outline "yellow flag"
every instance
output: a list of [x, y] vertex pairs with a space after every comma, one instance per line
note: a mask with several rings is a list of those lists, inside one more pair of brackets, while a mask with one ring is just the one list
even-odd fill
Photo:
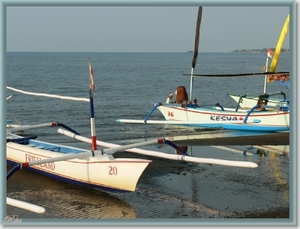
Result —
[[277, 44], [273, 57], [270, 68], [269, 72], [275, 72], [277, 67], [279, 57], [284, 40], [286, 35], [288, 31], [288, 28], [290, 17], [289, 13], [286, 19], [281, 32]]

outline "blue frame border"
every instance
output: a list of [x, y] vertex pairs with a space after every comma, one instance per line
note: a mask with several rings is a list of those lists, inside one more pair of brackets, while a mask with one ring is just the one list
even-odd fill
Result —
[[2, 75], [0, 99], [0, 104], [2, 112], [1, 123], [1, 130], [2, 162], [3, 171], [1, 175], [1, 185], [4, 190], [1, 200], [1, 222], [5, 218], [6, 206], [6, 176], [6, 158], [4, 152], [6, 153], [4, 137], [6, 133], [4, 126], [6, 114], [6, 108], [5, 104], [6, 98], [5, 88], [6, 84], [6, 6], [32, 6], [36, 5], [41, 6], [86, 6], [90, 5], [105, 6], [196, 6], [200, 5], [205, 6], [286, 6], [290, 8], [290, 59], [292, 60], [290, 72], [291, 72], [291, 92], [292, 97], [291, 104], [291, 116], [290, 141], [291, 145], [290, 164], [290, 220], [265, 220], [261, 219], [249, 220], [215, 220], [214, 225], [212, 222], [194, 223], [190, 220], [157, 221], [150, 221], [138, 219], [132, 221], [124, 220], [103, 220], [99, 221], [83, 220], [47, 220], [43, 221], [35, 219], [29, 220], [24, 219], [22, 225], [92, 225], [127, 226], [132, 225], [136, 226], [145, 225], [150, 225], [155, 226], [162, 225], [167, 226], [172, 225], [176, 226], [202, 225], [218, 226], [241, 225], [296, 225], [297, 213], [297, 178], [297, 147], [296, 143], [298, 138], [297, 135], [297, 97], [297, 68], [296, 64], [297, 54], [296, 46], [297, 21], [299, 21], [297, 17], [296, 1], [289, 0], [275, 1], [268, 0], [262, 1], [258, 0], [246, 1], [223, 1], [219, 0], [207, 1], [129, 1], [116, 1], [112, 0], [108, 1], [74, 1], [76, 0], [66, 2], [57, 0], [49, 1], [27, 1], [5, 0], [1, 2], [1, 26], [2, 30], [1, 55], [1, 71]]

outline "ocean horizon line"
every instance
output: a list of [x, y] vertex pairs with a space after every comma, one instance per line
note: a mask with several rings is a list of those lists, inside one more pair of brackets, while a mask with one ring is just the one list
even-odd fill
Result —
[[[6, 53], [193, 53], [193, 51], [185, 51], [163, 52], [153, 52], [149, 51], [131, 52], [123, 52], [105, 51], [6, 51]], [[234, 51], [219, 52], [221, 51], [216, 52], [214, 51], [209, 51], [203, 52], [199, 51], [199, 53], [230, 53]]]

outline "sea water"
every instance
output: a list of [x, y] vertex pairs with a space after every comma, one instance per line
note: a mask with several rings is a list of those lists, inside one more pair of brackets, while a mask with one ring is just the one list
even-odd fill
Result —
[[[182, 135], [200, 130], [199, 128], [173, 127], [166, 125], [149, 125], [117, 123], [116, 119], [122, 118], [127, 119], [144, 119], [153, 107], [153, 103], [160, 102], [164, 103], [169, 93], [174, 93], [178, 85], [184, 85], [189, 93], [190, 87], [190, 76], [185, 74], [190, 74], [193, 53], [98, 53], [94, 52], [88, 53], [60, 52], [8, 52], [6, 62], [6, 81], [8, 86], [31, 92], [52, 94], [85, 98], [89, 99], [89, 76], [88, 59], [90, 58], [93, 67], [95, 82], [94, 108], [96, 131], [97, 138], [106, 141], [117, 141], [127, 139], [162, 137], [171, 135]], [[7, 96], [14, 95], [6, 102], [6, 112], [14, 117], [24, 124], [36, 124], [57, 121], [69, 126], [85, 136], [90, 136], [90, 105], [86, 102], [79, 102], [24, 95], [7, 89]], [[212, 104], [219, 103], [224, 106], [236, 106], [227, 93], [259, 95], [263, 93], [264, 81], [264, 76], [248, 76], [246, 77], [212, 78], [194, 78], [193, 97], [197, 97], [199, 104]], [[229, 74], [261, 72], [262, 67], [266, 64], [266, 53], [252, 53], [248, 52], [242, 53], [231, 52], [225, 53], [200, 53], [193, 73], [198, 74]], [[290, 54], [285, 52], [280, 55], [277, 71], [290, 71]], [[269, 83], [267, 89], [269, 93], [283, 91], [289, 99], [289, 91], [284, 87], [275, 83]], [[159, 111], [155, 111], [148, 120], [156, 119], [165, 120]], [[39, 134], [51, 138], [53, 130], [36, 130]]]

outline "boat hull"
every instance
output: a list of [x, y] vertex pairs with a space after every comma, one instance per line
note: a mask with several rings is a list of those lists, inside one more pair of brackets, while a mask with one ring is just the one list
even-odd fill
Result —
[[221, 128], [229, 130], [235, 130], [258, 131], [282, 131], [289, 130], [289, 111], [255, 111], [247, 117], [247, 113], [245, 111], [241, 112], [231, 111], [224, 111], [215, 109], [199, 108], [184, 108], [177, 106], [171, 106], [161, 105], [157, 107], [157, 108], [163, 115], [167, 121], [173, 121], [173, 125], [177, 121], [184, 122], [188, 125], [203, 127], [216, 128]]
[[[27, 169], [64, 182], [106, 191], [135, 191], [138, 180], [145, 169], [151, 161], [149, 160], [138, 159], [114, 158], [110, 155], [100, 155], [102, 156], [89, 157], [82, 159], [74, 159], [48, 163], [32, 166]], [[7, 151], [7, 163], [11, 165], [18, 163], [41, 160], [51, 158], [59, 157], [66, 154], [38, 148], [35, 146], [24, 145], [12, 142], [8, 142], [6, 147]], [[75, 148], [69, 148], [71, 153], [72, 151], [79, 153], [81, 149]], [[58, 144], [54, 147], [60, 147]]]

